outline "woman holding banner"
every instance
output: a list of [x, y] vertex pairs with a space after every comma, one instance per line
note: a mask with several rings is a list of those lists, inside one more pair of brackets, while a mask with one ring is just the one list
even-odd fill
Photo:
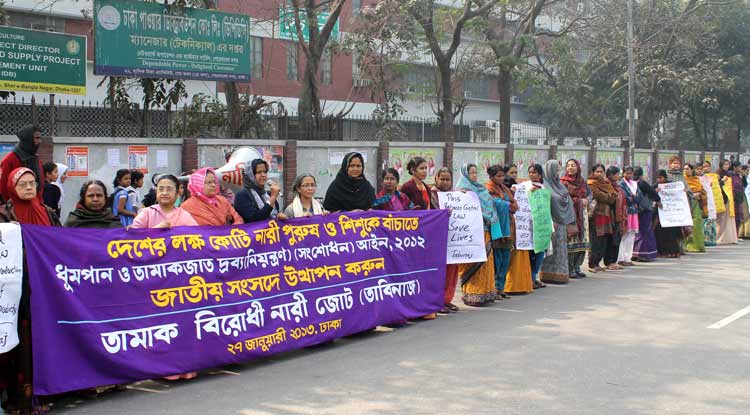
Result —
[[476, 164], [468, 164], [461, 169], [462, 177], [457, 185], [457, 189], [473, 192], [477, 195], [481, 206], [485, 232], [484, 237], [487, 255], [487, 261], [482, 263], [464, 264], [459, 265], [459, 272], [463, 294], [462, 299], [465, 304], [471, 306], [480, 306], [492, 302], [496, 299], [495, 270], [490, 230], [493, 225], [498, 223], [499, 219], [491, 196], [486, 188], [477, 182], [478, 173]]
[[[0, 397], [4, 389], [7, 398], [2, 407], [6, 413], [42, 413], [48, 411], [49, 407], [41, 403], [38, 397], [34, 396], [32, 385], [32, 353], [29, 278], [25, 265], [22, 280], [22, 292], [18, 312], [18, 327], [19, 345], [6, 353], [0, 354]], [[4, 205], [0, 206], [0, 222], [5, 223], [9, 222], [45, 226], [61, 226], [57, 216], [51, 208], [44, 206], [37, 196], [38, 178], [30, 168], [20, 167], [11, 171], [7, 178], [3, 177], [6, 181], [6, 188], [10, 198]]]
[[266, 183], [269, 183], [268, 176], [269, 167], [268, 162], [262, 159], [254, 159], [250, 165], [250, 169], [245, 169], [243, 181], [243, 189], [235, 195], [234, 207], [246, 224], [247, 223], [278, 218], [282, 220], [287, 218], [284, 214], [280, 213], [278, 199], [281, 195], [281, 191], [279, 185], [275, 183], [270, 184], [270, 191], [265, 190]]
[[684, 177], [692, 196], [689, 200], [693, 222], [693, 228], [692, 232], [686, 239], [686, 250], [689, 252], [705, 252], [704, 235], [703, 228], [704, 230], [703, 218], [708, 216], [707, 197], [706, 193], [700, 180], [695, 174], [695, 168], [692, 164], [688, 163], [684, 165]]
[[292, 203], [285, 209], [284, 213], [289, 219], [307, 217], [318, 215], [327, 214], [328, 212], [324, 210], [321, 203], [313, 198], [317, 188], [317, 183], [315, 177], [309, 173], [304, 173], [296, 177], [293, 185], [293, 189], [295, 196]]
[[70, 212], [64, 226], [75, 228], [87, 228], [108, 229], [121, 228], [122, 226], [120, 219], [114, 216], [106, 204], [107, 198], [106, 186], [100, 180], [93, 180], [85, 183], [81, 188], [79, 201], [74, 211]]
[[[587, 207], [591, 196], [591, 192], [582, 176], [581, 163], [574, 159], [569, 159], [566, 164], [566, 173], [560, 180], [565, 186], [572, 200], [576, 221], [575, 225], [577, 233], [568, 232], [568, 268], [569, 277], [573, 279], [581, 278], [585, 278], [586, 274], [581, 271], [581, 267], [583, 263], [586, 253], [589, 248], [589, 241], [587, 217]], [[568, 228], [573, 227], [569, 224]]]
[[503, 236], [502, 238], [493, 242], [493, 250], [495, 266], [495, 280], [496, 294], [499, 299], [505, 299], [510, 297], [505, 293], [506, 279], [510, 265], [511, 252], [515, 239], [515, 228], [514, 213], [518, 210], [518, 205], [511, 190], [505, 184], [505, 170], [503, 166], [496, 164], [487, 168], [487, 173], [490, 179], [485, 186], [493, 198]]
[[618, 254], [617, 243], [614, 239], [617, 227], [616, 210], [619, 195], [612, 183], [606, 178], [604, 164], [595, 164], [592, 168], [592, 172], [588, 179], [587, 183], [593, 194], [593, 213], [589, 222], [591, 246], [591, 251], [589, 257], [589, 271], [593, 273], [604, 272], [605, 268], [599, 265], [603, 259], [606, 269], [615, 270], [622, 269], [616, 263]]
[[222, 196], [218, 194], [219, 186], [217, 176], [213, 168], [205, 167], [194, 172], [190, 177], [188, 185], [188, 189], [190, 197], [179, 206], [190, 214], [200, 226], [219, 226], [237, 224], [244, 224], [243, 219], [226, 199]]
[[[504, 292], [518, 294], [533, 292], [533, 279], [531, 275], [531, 252], [527, 249], [519, 249], [518, 242], [519, 244], [517, 228], [519, 225], [518, 212], [514, 215], [514, 246], [511, 252], [510, 265], [506, 278], [506, 283], [504, 288]], [[504, 167], [505, 175], [505, 184], [513, 193], [516, 203], [521, 207], [519, 201], [516, 197], [517, 193], [521, 188], [516, 181], [517, 175], [517, 168], [514, 164]], [[528, 208], [528, 198], [525, 198], [526, 207]]]
[[[659, 257], [670, 258], [679, 258], [682, 254], [681, 247], [681, 243], [683, 239], [682, 227], [662, 227], [659, 219], [658, 210], [655, 216], [655, 234], [657, 242], [658, 253]], [[658, 169], [656, 179], [657, 185], [668, 183], [668, 174], [666, 170]], [[662, 209], [660, 204], [657, 209]], [[661, 191], [657, 188], [657, 192]]]
[[574, 208], [574, 203], [567, 189], [559, 179], [560, 163], [556, 160], [548, 160], [545, 166], [545, 174], [547, 178], [546, 187], [551, 190], [551, 201], [550, 206], [554, 227], [554, 232], [552, 238], [552, 254], [545, 258], [540, 273], [540, 279], [545, 282], [560, 284], [569, 283], [570, 273], [568, 247], [568, 237], [577, 237], [576, 214]]
[[375, 199], [375, 190], [366, 178], [364, 174], [364, 158], [360, 153], [354, 152], [350, 152], [344, 156], [341, 167], [336, 177], [327, 190], [323, 204], [323, 207], [330, 212], [341, 212], [371, 209]]
[[717, 172], [719, 176], [718, 180], [722, 195], [722, 200], [726, 208], [724, 212], [720, 213], [717, 212], [717, 244], [721, 245], [728, 244], [736, 244], [738, 241], [736, 224], [734, 219], [736, 215], [736, 207], [734, 197], [735, 193], [733, 188], [732, 175], [733, 174], [730, 170], [731, 161], [723, 159]]
[[383, 190], [376, 195], [375, 201], [372, 207], [373, 209], [389, 211], [395, 211], [410, 210], [415, 208], [415, 204], [410, 199], [407, 195], [397, 190], [400, 178], [398, 171], [394, 168], [388, 168], [382, 172]]
[[[444, 293], [444, 307], [441, 311], [443, 314], [447, 312], [456, 312], [460, 309], [452, 303], [453, 298], [455, 294], [458, 278], [459, 266], [456, 264], [446, 264], [446, 287]], [[435, 183], [431, 188], [431, 205], [432, 209], [439, 209], [439, 203], [438, 192], [448, 192], [453, 191], [453, 176], [451, 170], [446, 167], [442, 167], [437, 172], [435, 178]]]
[[[544, 172], [540, 164], [535, 163], [528, 166], [528, 176], [529, 180], [521, 184], [529, 195], [534, 192], [545, 187], [544, 182]], [[545, 259], [546, 249], [539, 252], [530, 251], [531, 272], [532, 282], [534, 289], [547, 287], [539, 278], [539, 274]], [[532, 225], [532, 240], [534, 240], [534, 231]]]
[[633, 261], [640, 262], [652, 262], [657, 258], [658, 254], [657, 244], [653, 226], [653, 221], [655, 212], [654, 208], [654, 204], [661, 201], [659, 194], [654, 189], [643, 177], [644, 172], [642, 167], [634, 167], [633, 178], [638, 184], [638, 191], [642, 194], [639, 205], [638, 222], [639, 227], [635, 239], [633, 250]]

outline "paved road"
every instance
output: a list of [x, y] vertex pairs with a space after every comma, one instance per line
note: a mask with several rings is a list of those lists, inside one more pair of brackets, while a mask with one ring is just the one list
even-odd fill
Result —
[[110, 394], [95, 400], [65, 402], [53, 412], [64, 414], [245, 414], [609, 414], [750, 414], [750, 314], [716, 330], [706, 327], [750, 305], [750, 241], [737, 246], [714, 248], [709, 255], [694, 254], [680, 260], [665, 260], [618, 272], [610, 272], [560, 286], [553, 286], [484, 308], [463, 308], [462, 312], [427, 322], [418, 322], [397, 330], [383, 330], [351, 339], [337, 340], [333, 345], [309, 349], [201, 375], [197, 380], [175, 383], [152, 381], [131, 385], [128, 391]]

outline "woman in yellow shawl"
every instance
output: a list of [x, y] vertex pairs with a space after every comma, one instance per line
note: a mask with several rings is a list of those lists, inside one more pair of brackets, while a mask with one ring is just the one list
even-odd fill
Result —
[[706, 160], [703, 163], [704, 188], [711, 191], [709, 196], [713, 198], [713, 202], [715, 207], [715, 213], [710, 212], [710, 217], [704, 220], [704, 232], [705, 246], [712, 247], [717, 245], [717, 222], [716, 217], [718, 214], [726, 211], [719, 182], [718, 175], [711, 172], [712, 168], [710, 161]]
[[683, 169], [684, 177], [692, 196], [689, 200], [693, 221], [693, 228], [692, 232], [685, 240], [687, 252], [705, 252], [704, 235], [704, 226], [703, 219], [708, 216], [707, 195], [699, 178], [695, 174], [695, 168], [692, 164], [686, 163]]

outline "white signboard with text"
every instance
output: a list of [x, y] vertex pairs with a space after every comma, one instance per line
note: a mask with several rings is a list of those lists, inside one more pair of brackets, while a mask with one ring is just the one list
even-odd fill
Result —
[[451, 210], [451, 216], [449, 222], [447, 258], [447, 264], [473, 263], [482, 262], [487, 260], [484, 237], [484, 226], [480, 202], [476, 194], [472, 192], [438, 192], [439, 208]]

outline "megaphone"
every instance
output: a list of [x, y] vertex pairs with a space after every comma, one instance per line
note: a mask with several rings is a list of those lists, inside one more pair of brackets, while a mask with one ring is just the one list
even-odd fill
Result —
[[[223, 186], [230, 188], [232, 191], [237, 192], [243, 188], [243, 178], [245, 165], [249, 166], [252, 160], [262, 158], [260, 153], [255, 149], [251, 147], [239, 147], [234, 151], [225, 165], [215, 170], [217, 178]], [[189, 180], [190, 176], [181, 176], [178, 180], [185, 181]]]

